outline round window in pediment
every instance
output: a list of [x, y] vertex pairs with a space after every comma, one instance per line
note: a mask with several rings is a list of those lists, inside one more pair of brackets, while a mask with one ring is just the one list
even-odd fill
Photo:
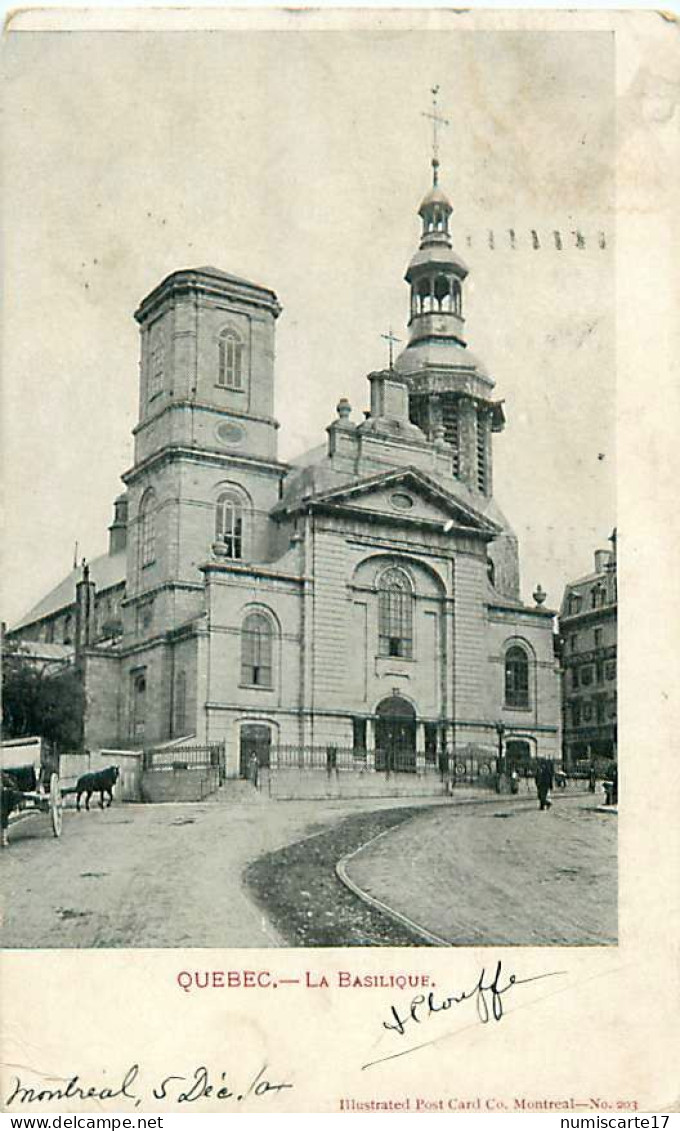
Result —
[[244, 429], [240, 425], [226, 421], [219, 424], [216, 429], [217, 438], [220, 443], [226, 446], [236, 446], [243, 442], [245, 435]]
[[392, 505], [397, 509], [405, 511], [410, 510], [413, 506], [413, 499], [408, 494], [400, 492], [392, 494], [390, 500]]

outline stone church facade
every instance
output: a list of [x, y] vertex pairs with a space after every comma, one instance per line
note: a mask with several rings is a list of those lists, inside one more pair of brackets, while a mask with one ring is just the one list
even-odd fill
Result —
[[266, 764], [283, 748], [348, 747], [370, 767], [390, 763], [414, 770], [453, 751], [496, 753], [500, 736], [516, 756], [559, 758], [559, 686], [553, 646], [553, 613], [543, 607], [541, 592], [531, 608], [520, 600], [517, 539], [493, 497], [493, 436], [505, 426], [503, 407], [493, 396], [494, 382], [465, 341], [464, 292], [467, 267], [451, 246], [449, 201], [438, 186], [436, 182], [420, 206], [421, 240], [405, 274], [410, 294], [409, 341], [389, 369], [369, 374], [370, 412], [357, 422], [347, 401], [340, 399], [323, 445], [286, 464], [278, 459], [274, 396], [275, 328], [281, 309], [273, 291], [211, 267], [178, 271], [166, 278], [144, 299], [135, 314], [141, 335], [140, 418], [134, 430], [134, 456], [110, 531], [110, 552], [65, 580], [9, 634], [74, 649], [87, 687], [84, 745], [139, 749], [186, 737], [196, 744], [225, 742], [227, 775], [238, 776], [254, 752]]

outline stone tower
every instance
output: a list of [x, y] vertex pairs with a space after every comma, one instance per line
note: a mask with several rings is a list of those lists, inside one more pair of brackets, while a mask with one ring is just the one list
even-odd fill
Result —
[[199, 566], [216, 553], [236, 562], [266, 559], [268, 548], [267, 512], [276, 502], [283, 469], [277, 460], [277, 422], [273, 417], [275, 323], [281, 309], [273, 291], [211, 267], [177, 271], [163, 280], [141, 303], [135, 314], [141, 337], [139, 421], [134, 430], [135, 464], [123, 477], [127, 488], [128, 515], [126, 635], [145, 637], [167, 631], [199, 612], [203, 586]]

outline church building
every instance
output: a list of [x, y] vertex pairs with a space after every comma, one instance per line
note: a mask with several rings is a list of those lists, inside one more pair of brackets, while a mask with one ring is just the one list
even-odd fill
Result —
[[465, 341], [465, 287], [468, 268], [451, 244], [451, 204], [440, 186], [435, 158], [433, 185], [419, 207], [422, 236], [404, 275], [409, 289], [408, 342], [387, 369], [369, 373], [370, 409], [357, 418], [347, 400], [340, 397], [323, 444], [287, 463], [277, 457], [278, 424], [274, 416], [276, 323], [282, 311], [274, 291], [212, 267], [178, 270], [157, 285], [135, 311], [141, 339], [139, 418], [134, 433], [134, 463], [122, 476], [126, 491], [116, 499], [108, 554], [75, 571], [9, 633], [13, 638], [59, 646], [81, 664], [87, 697], [84, 745], [142, 750], [185, 737], [195, 744], [224, 743], [227, 776], [243, 775], [253, 754], [266, 766], [283, 750], [350, 749], [370, 769], [388, 766], [415, 771], [449, 753], [498, 752], [499, 738], [516, 758], [559, 757], [559, 684], [553, 645], [553, 616], [539, 587], [532, 607], [520, 599], [517, 537], [494, 500], [493, 443], [505, 424], [502, 403], [494, 398], [494, 381]]

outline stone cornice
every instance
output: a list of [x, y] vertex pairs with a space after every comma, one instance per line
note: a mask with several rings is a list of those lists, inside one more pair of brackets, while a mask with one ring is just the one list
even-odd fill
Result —
[[282, 309], [274, 292], [268, 289], [222, 272], [200, 269], [182, 270], [175, 272], [163, 280], [143, 299], [134, 315], [137, 322], [141, 324], [154, 314], [159, 307], [178, 297], [190, 296], [198, 298], [203, 295], [267, 310], [277, 319]]
[[221, 452], [216, 449], [193, 448], [180, 444], [167, 444], [122, 474], [121, 478], [126, 485], [133, 483], [142, 475], [147, 473], [158, 465], [175, 460], [183, 460], [193, 463], [207, 463], [219, 467], [241, 466], [245, 468], [255, 468], [278, 477], [289, 470], [288, 465], [277, 461], [271, 461], [241, 454]]
[[132, 435], [134, 436], [144, 431], [167, 413], [177, 409], [189, 409], [193, 411], [205, 412], [224, 417], [225, 421], [232, 418], [266, 424], [278, 430], [281, 424], [274, 418], [251, 413], [236, 409], [223, 409], [209, 403], [195, 400], [185, 397], [166, 403], [158, 411], [142, 420], [132, 429]]

